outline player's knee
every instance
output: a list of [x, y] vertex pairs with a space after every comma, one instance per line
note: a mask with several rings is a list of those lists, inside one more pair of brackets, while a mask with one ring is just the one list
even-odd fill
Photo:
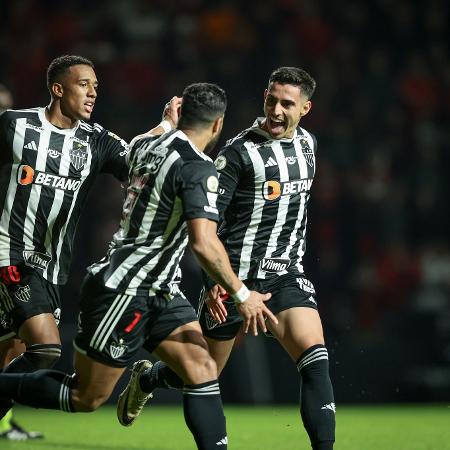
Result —
[[49, 369], [53, 367], [61, 356], [61, 344], [35, 344], [27, 347], [25, 352], [12, 361], [5, 370], [5, 372], [15, 373], [22, 372], [33, 372], [42, 369]]
[[101, 393], [76, 393], [72, 390], [72, 403], [74, 407], [77, 412], [92, 412], [99, 408], [103, 404], [109, 399], [109, 395], [105, 395]]
[[206, 354], [201, 357], [191, 361], [186, 365], [187, 380], [184, 381], [188, 384], [198, 384], [217, 379], [218, 376], [217, 371], [217, 366], [215, 360], [208, 354]]

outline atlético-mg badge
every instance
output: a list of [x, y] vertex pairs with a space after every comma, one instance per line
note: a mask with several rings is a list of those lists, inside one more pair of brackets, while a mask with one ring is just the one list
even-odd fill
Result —
[[73, 148], [69, 150], [70, 161], [73, 167], [78, 171], [80, 171], [84, 166], [87, 160], [87, 147], [77, 145], [78, 148]]

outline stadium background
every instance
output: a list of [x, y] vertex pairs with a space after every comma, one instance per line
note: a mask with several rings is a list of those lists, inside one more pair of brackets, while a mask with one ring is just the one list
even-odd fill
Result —
[[[318, 81], [312, 112], [302, 123], [318, 137], [318, 169], [310, 206], [306, 269], [315, 284], [327, 339], [337, 403], [450, 401], [450, 355], [449, 140], [450, 75], [449, 48], [449, 5], [443, 0], [418, 1], [388, 0], [329, 2], [325, 0], [231, 1], [182, 0], [174, 2], [158, 0], [63, 1], [25, 0], [0, 3], [0, 81], [12, 90], [17, 108], [48, 104], [44, 70], [52, 58], [71, 52], [93, 59], [101, 87], [92, 119], [127, 140], [158, 122], [164, 103], [191, 81], [215, 81], [227, 90], [229, 101], [222, 142], [250, 124], [262, 111], [262, 96], [270, 71], [280, 65], [294, 65], [307, 69]], [[240, 340], [221, 381], [225, 402], [262, 403], [297, 403], [297, 377], [294, 366], [273, 340], [261, 337]], [[104, 176], [98, 181], [80, 224], [71, 279], [63, 291], [63, 319], [64, 357], [58, 367], [71, 367], [71, 340], [76, 330], [77, 294], [85, 266], [104, 255], [108, 240], [117, 227], [123, 192], [115, 180]], [[194, 300], [198, 294], [197, 269], [189, 254], [184, 262], [185, 292]], [[178, 395], [170, 392], [157, 395], [158, 402], [172, 402]]]

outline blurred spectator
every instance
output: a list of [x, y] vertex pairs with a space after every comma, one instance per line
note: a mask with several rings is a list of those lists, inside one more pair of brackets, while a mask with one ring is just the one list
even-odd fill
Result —
[[[225, 139], [236, 134], [242, 123], [258, 115], [267, 72], [280, 65], [303, 66], [319, 81], [311, 115], [305, 118], [305, 127], [318, 136], [318, 176], [313, 186], [306, 268], [321, 291], [326, 324], [334, 321], [331, 338], [339, 342], [352, 327], [366, 337], [398, 333], [395, 321], [388, 319], [397, 313], [406, 321], [428, 302], [436, 316], [448, 308], [450, 227], [448, 126], [450, 113], [449, 2], [432, 0], [425, 4], [403, 0], [348, 1], [345, 7], [322, 0], [262, 0], [256, 4], [242, 0], [211, 2], [200, 0], [165, 1], [113, 0], [106, 2], [69, 1], [64, 3], [31, 1], [5, 3], [2, 7], [2, 26], [0, 30], [0, 79], [14, 91], [18, 108], [48, 102], [41, 89], [43, 69], [58, 53], [81, 53], [98, 61], [102, 95], [107, 100], [96, 108], [95, 119], [129, 139], [158, 119], [161, 107], [169, 95], [180, 94], [184, 85], [196, 81], [215, 81], [227, 88], [229, 103], [223, 134]], [[87, 236], [110, 235], [121, 200], [121, 192], [116, 188], [106, 200], [104, 188], [92, 195], [90, 207], [105, 210], [81, 225], [80, 232]], [[86, 237], [86, 247], [75, 262], [70, 296], [83, 276], [83, 266], [102, 254], [107, 243]], [[420, 335], [407, 331], [398, 338], [412, 346]], [[433, 331], [450, 345], [443, 326]], [[24, 32], [33, 18], [32, 32]], [[195, 292], [195, 286], [187, 286], [188, 292]], [[5, 94], [0, 87], [0, 102]]]

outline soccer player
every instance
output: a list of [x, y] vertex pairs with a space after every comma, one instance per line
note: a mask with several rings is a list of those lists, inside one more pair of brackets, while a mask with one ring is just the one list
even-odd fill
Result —
[[[6, 110], [0, 116], [0, 342], [17, 337], [25, 343], [25, 351], [9, 362], [3, 372], [31, 372], [53, 366], [60, 356], [61, 345], [58, 327], [61, 311], [59, 288], [67, 279], [76, 226], [88, 193], [97, 175], [101, 172], [111, 173], [120, 180], [126, 180], [128, 173], [127, 161], [128, 145], [118, 137], [97, 124], [88, 125], [97, 97], [98, 83], [92, 62], [83, 57], [66, 55], [53, 60], [47, 69], [47, 84], [51, 98], [49, 106], [20, 110]], [[3, 358], [9, 350], [8, 343], [2, 342]], [[169, 129], [170, 113], [165, 112], [167, 121], [163, 124]], [[163, 132], [162, 126], [158, 126], [152, 132]], [[12, 404], [1, 406], [8, 409]]]
[[[139, 137], [131, 143], [129, 184], [119, 231], [114, 235], [107, 257], [90, 267], [81, 292], [81, 308], [78, 333], [75, 339], [75, 376], [52, 370], [41, 370], [31, 374], [0, 374], [0, 399], [12, 399], [30, 406], [75, 412], [92, 411], [106, 401], [123, 372], [141, 346], [165, 361], [183, 381], [183, 399], [185, 418], [199, 449], [227, 448], [227, 437], [215, 362], [210, 355], [194, 309], [179, 289], [179, 263], [188, 242], [204, 270], [230, 293], [244, 319], [245, 329], [256, 333], [257, 326], [266, 331], [265, 319], [276, 324], [277, 320], [263, 303], [271, 296], [248, 290], [233, 272], [224, 248], [217, 236], [218, 211], [216, 207], [218, 184], [217, 172], [211, 159], [204, 154], [215, 145], [221, 132], [226, 105], [225, 92], [215, 84], [197, 83], [187, 87], [183, 94], [178, 129], [159, 137]], [[149, 396], [127, 389], [120, 398], [121, 413], [118, 418], [123, 425], [131, 425]], [[149, 366], [146, 361], [134, 364], [131, 378], [136, 379]]]
[[[13, 418], [12, 408], [0, 421], [0, 439], [17, 440], [23, 440], [41, 438], [43, 437], [42, 433], [33, 431], [25, 431]], [[25, 351], [25, 345], [18, 339], [9, 339], [4, 341], [0, 341], [0, 368], [5, 366], [16, 357]], [[4, 85], [0, 83], [0, 113], [13, 107], [13, 96], [10, 90]]]
[[[313, 78], [301, 68], [283, 67], [272, 72], [264, 97], [264, 118], [258, 118], [253, 125], [228, 142], [215, 161], [219, 174], [219, 187], [218, 208], [223, 219], [219, 229], [219, 235], [228, 253], [234, 270], [249, 288], [264, 292], [272, 292], [271, 308], [280, 323], [275, 327], [269, 322], [268, 329], [288, 353], [298, 369], [301, 389], [300, 412], [314, 450], [331, 450], [335, 439], [335, 406], [332, 386], [329, 375], [328, 353], [325, 344], [314, 287], [305, 275], [302, 263], [304, 253], [308, 202], [316, 167], [315, 159], [317, 144], [315, 137], [299, 125], [300, 120], [311, 110], [311, 100], [316, 84]], [[226, 288], [210, 283], [199, 305], [200, 322], [211, 353], [217, 363], [219, 374], [227, 362], [242, 321], [233, 302], [227, 299]], [[139, 379], [131, 380], [130, 389], [141, 389], [148, 395], [157, 387], [180, 387], [182, 383], [164, 363], [159, 362], [142, 373]]]

